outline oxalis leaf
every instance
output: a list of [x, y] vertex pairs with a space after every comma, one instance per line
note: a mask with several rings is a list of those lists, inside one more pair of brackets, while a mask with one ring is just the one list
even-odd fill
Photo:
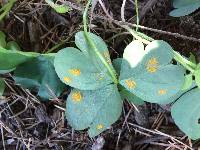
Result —
[[[105, 67], [93, 49], [89, 44], [85, 36], [83, 31], [79, 31], [81, 32], [76, 33], [75, 38], [75, 43], [78, 48], [83, 52], [85, 56], [89, 58], [99, 70], [105, 70]], [[92, 33], [88, 33], [88, 34], [90, 38], [94, 43], [98, 50], [102, 55], [110, 66], [112, 68], [113, 68], [112, 65], [108, 49], [106, 44], [101, 37], [98, 36]]]
[[7, 69], [8, 71], [12, 70], [17, 66], [20, 64], [21, 64], [36, 57], [40, 55], [41, 54], [30, 52], [14, 51], [3, 49], [5, 48], [0, 47], [0, 73], [2, 69], [2, 72], [6, 72]]
[[164, 104], [169, 103], [169, 98], [178, 93], [182, 87], [184, 83], [184, 76], [185, 70], [180, 66], [171, 64], [171, 62], [173, 57], [172, 50], [171, 46], [167, 43], [163, 41], [154, 41], [147, 45], [144, 52], [144, 46], [142, 42], [136, 40], [129, 44], [124, 51], [123, 58], [120, 75], [120, 84], [128, 90], [133, 93], [138, 97], [146, 101], [155, 103]]
[[200, 94], [200, 90], [197, 88], [194, 89], [188, 92], [181, 97], [179, 99], [172, 107], [171, 112], [173, 118], [178, 127], [186, 134], [192, 139], [195, 140], [200, 138], [200, 126], [199, 122], [200, 116], [200, 98], [199, 100]]
[[[76, 44], [80, 49], [81, 51], [72, 47], [61, 50], [57, 53], [55, 59], [54, 64], [56, 72], [61, 80], [63, 82], [66, 84], [78, 89], [85, 90], [92, 90], [100, 88], [113, 82], [109, 74], [94, 52], [93, 53], [89, 45], [86, 45], [87, 41], [84, 37], [82, 32], [80, 32], [76, 34]], [[106, 45], [103, 41], [99, 40], [100, 38], [94, 34], [90, 34], [90, 35], [99, 51], [103, 54], [105, 58], [110, 64], [112, 66], [108, 50]]]
[[190, 88], [192, 86], [193, 80], [193, 75], [191, 74], [187, 74], [189, 75], [185, 75], [185, 81], [183, 85], [182, 90], [186, 90]]
[[177, 17], [184, 16], [189, 14], [193, 12], [199, 8], [200, 6], [200, 0], [173, 0], [173, 5], [175, 9], [176, 7], [176, 9], [170, 12], [170, 16]]
[[55, 71], [53, 64], [54, 56], [42, 55], [44, 56], [39, 56], [18, 66], [14, 72], [14, 78], [17, 84], [19, 84], [26, 88], [33, 89], [37, 89], [38, 91], [38, 96], [45, 100], [52, 98], [54, 98], [54, 93], [55, 95], [55, 96], [59, 96], [63, 90], [64, 89], [64, 85], [59, 79]]
[[66, 105], [66, 116], [68, 120], [68, 122], [74, 129], [78, 130], [82, 130], [88, 128], [89, 128], [89, 137], [93, 137], [105, 130], [118, 119], [121, 113], [122, 107], [122, 102], [118, 91], [116, 85], [112, 84], [110, 84], [101, 89], [97, 90], [87, 91], [83, 91], [76, 89], [72, 90], [69, 96], [68, 97]]
[[[140, 105], [144, 104], [144, 101], [138, 97], [136, 96], [132, 93], [127, 90], [122, 86], [119, 85], [120, 94], [122, 99], [124, 100], [125, 99], [132, 103], [136, 105]], [[115, 68], [116, 71], [119, 76], [120, 74], [121, 67], [122, 61], [124, 59], [120, 58], [116, 58], [118, 59], [114, 59], [112, 63], [114, 68]]]
[[124, 99], [125, 99], [132, 103], [136, 105], [140, 105], [144, 104], [144, 101], [138, 97], [136, 96], [132, 93], [125, 89], [124, 89], [120, 91], [121, 98]]

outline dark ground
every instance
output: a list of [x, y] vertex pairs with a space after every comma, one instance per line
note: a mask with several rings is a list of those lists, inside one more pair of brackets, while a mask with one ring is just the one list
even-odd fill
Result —
[[[138, 113], [133, 105], [126, 102], [124, 104], [122, 116], [111, 128], [94, 139], [90, 139], [85, 131], [79, 132], [71, 129], [64, 117], [64, 112], [59, 106], [64, 107], [65, 100], [68, 93], [67, 89], [60, 98], [56, 98], [46, 102], [41, 102], [35, 95], [34, 91], [29, 92], [27, 89], [23, 89], [12, 81], [12, 74], [8, 74], [4, 76], [7, 83], [7, 89], [5, 94], [0, 103], [1, 116], [0, 123], [1, 126], [0, 147], [3, 150], [5, 145], [6, 150], [21, 150], [25, 149], [38, 150], [74, 150], [91, 149], [95, 150], [102, 145], [104, 150], [111, 150], [115, 149], [120, 150], [162, 150], [166, 149], [175, 150], [199, 149], [200, 141], [192, 141], [179, 130], [174, 123], [170, 115], [169, 106], [162, 106], [147, 103], [146, 105], [138, 107], [140, 113]], [[16, 40], [24, 51], [35, 51], [44, 53], [50, 50], [54, 52], [64, 47], [73, 46], [74, 34], [78, 31], [82, 29], [82, 16], [81, 12], [77, 10], [72, 10], [69, 14], [60, 15], [56, 13], [41, 0], [18, 0], [9, 14], [0, 25], [0, 29], [6, 33], [9, 40]], [[139, 30], [154, 38], [165, 40], [171, 44], [176, 50], [186, 56], [192, 51], [198, 59], [200, 50], [200, 12], [199, 10], [187, 17], [175, 18], [171, 17], [167, 14], [173, 9], [170, 0], [139, 0], [139, 4], [141, 19], [140, 25], [155, 29], [157, 29], [156, 32], [148, 30]], [[94, 12], [93, 19], [90, 26], [92, 31], [98, 34], [105, 40], [109, 47], [112, 59], [122, 56], [123, 50], [131, 38], [125, 30], [111, 21], [101, 20], [97, 16], [106, 16], [100, 5], [96, 5]], [[103, 0], [105, 7], [114, 19], [121, 21], [120, 11], [123, 0]], [[135, 23], [135, 13], [134, 6], [131, 0], [127, 0], [125, 15], [126, 22]], [[78, 7], [85, 5], [85, 2], [77, 3], [78, 0], [71, 0], [71, 2], [75, 2]], [[180, 35], [176, 37], [170, 33], [179, 33]], [[55, 48], [54, 46], [61, 43], [60, 48]], [[114, 38], [115, 34], [119, 34], [118, 36]], [[164, 34], [162, 31], [168, 31]], [[187, 37], [195, 37], [189, 39]]]

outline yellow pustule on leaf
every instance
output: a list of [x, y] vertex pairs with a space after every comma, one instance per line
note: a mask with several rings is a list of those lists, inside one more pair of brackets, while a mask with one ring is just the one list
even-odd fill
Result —
[[152, 58], [147, 62], [146, 67], [147, 71], [151, 73], [153, 73], [157, 71], [159, 64], [158, 60], [156, 60], [158, 59], [154, 57]]
[[103, 129], [104, 126], [102, 124], [98, 124], [97, 127], [98, 131], [99, 130]]
[[80, 91], [74, 91], [72, 94], [72, 100], [75, 102], [81, 102], [82, 98], [82, 95]]
[[73, 68], [75, 69], [71, 69], [69, 70], [70, 74], [74, 75], [75, 76], [80, 76], [81, 72], [80, 69], [79, 69]]
[[63, 80], [67, 83], [71, 82], [71, 79], [68, 77], [64, 77]]
[[136, 87], [136, 82], [130, 79], [126, 80], [125, 79], [125, 83], [129, 89], [132, 89]]
[[161, 95], [165, 95], [167, 92], [168, 91], [164, 89], [160, 89], [159, 91], [158, 89], [158, 94]]

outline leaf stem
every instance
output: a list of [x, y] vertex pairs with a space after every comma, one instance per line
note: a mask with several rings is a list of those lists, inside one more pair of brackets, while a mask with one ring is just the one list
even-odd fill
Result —
[[112, 78], [114, 83], [116, 84], [118, 83], [118, 79], [117, 79], [115, 70], [110, 67], [110, 66], [102, 55], [99, 51], [95, 44], [90, 38], [88, 34], [87, 27], [87, 16], [90, 4], [91, 4], [92, 0], [88, 0], [88, 2], [84, 11], [83, 16], [84, 29], [84, 33], [85, 37], [89, 44], [92, 48], [96, 54], [102, 62], [107, 69], [110, 74]]
[[174, 58], [177, 62], [178, 62], [184, 67], [188, 70], [193, 74], [197, 65], [191, 62], [179, 54], [178, 52], [174, 51], [173, 50]]
[[135, 4], [136, 14], [136, 25], [137, 23], [136, 29], [136, 33], [138, 30], [139, 21], [139, 17], [138, 4], [138, 0], [135, 0]]
[[8, 3], [3, 6], [0, 10], [0, 12], [3, 11], [4, 11], [0, 16], [0, 21], [8, 14], [11, 9], [13, 5], [16, 1], [17, 0], [10, 0]]

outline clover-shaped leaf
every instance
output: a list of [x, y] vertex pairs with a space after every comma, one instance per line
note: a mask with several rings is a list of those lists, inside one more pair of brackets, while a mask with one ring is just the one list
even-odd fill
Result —
[[[93, 51], [90, 46], [86, 44], [87, 42], [82, 32], [80, 32], [76, 34], [76, 44], [80, 49], [80, 50], [70, 47], [72, 48], [66, 48], [62, 50], [59, 51], [56, 55], [54, 63], [56, 72], [61, 80], [62, 81], [66, 84], [78, 89], [85, 90], [92, 90], [100, 88], [113, 82], [106, 68], [105, 67]], [[110, 58], [106, 44], [95, 35], [90, 33], [91, 38], [95, 41], [95, 45], [99, 51], [110, 64], [112, 66], [110, 59]]]
[[17, 84], [19, 84], [26, 88], [39, 90], [38, 91], [38, 94], [42, 99], [46, 100], [52, 98], [54, 98], [54, 94], [55, 96], [59, 96], [63, 90], [64, 89], [64, 85], [59, 79], [55, 71], [53, 63], [54, 57], [55, 56], [44, 55], [43, 56], [39, 56], [18, 66], [14, 72], [14, 78]]
[[200, 118], [200, 98], [199, 100], [200, 94], [200, 90], [197, 88], [191, 90], [178, 99], [178, 101], [173, 105], [171, 110], [172, 116], [175, 122], [181, 130], [194, 140], [200, 138], [200, 126], [199, 122]]
[[59, 77], [64, 83], [73, 87], [76, 88], [83, 90], [90, 90], [97, 89], [106, 85], [112, 82], [111, 78], [105, 70], [101, 71], [99, 71], [95, 65], [94, 66], [91, 60], [85, 56], [82, 52], [77, 49], [73, 48], [65, 48], [57, 53], [55, 59], [54, 63], [56, 71]]
[[184, 82], [184, 69], [180, 66], [171, 64], [172, 58], [173, 60], [173, 55], [171, 46], [167, 43], [163, 41], [156, 40], [147, 45], [144, 51], [144, 44], [137, 40], [129, 44], [126, 48], [123, 55], [123, 59], [121, 69], [120, 78], [120, 84], [124, 86], [128, 90], [133, 93], [138, 97], [146, 101], [151, 102], [163, 104], [168, 103], [168, 99], [174, 95], [179, 92]]
[[93, 137], [97, 135], [108, 128], [108, 127], [118, 119], [121, 113], [122, 106], [122, 102], [118, 91], [116, 85], [112, 84], [111, 84], [109, 85], [108, 85], [103, 88], [96, 90], [83, 90], [85, 91], [75, 89], [71, 91], [70, 95], [68, 97], [66, 105], [66, 116], [70, 125], [75, 129], [79, 130], [83, 130], [84, 129], [89, 128], [89, 133], [90, 137]]
[[176, 9], [170, 12], [170, 16], [177, 17], [184, 16], [189, 14], [193, 12], [199, 8], [200, 6], [200, 0], [173, 0], [173, 5], [175, 9], [176, 7]]

